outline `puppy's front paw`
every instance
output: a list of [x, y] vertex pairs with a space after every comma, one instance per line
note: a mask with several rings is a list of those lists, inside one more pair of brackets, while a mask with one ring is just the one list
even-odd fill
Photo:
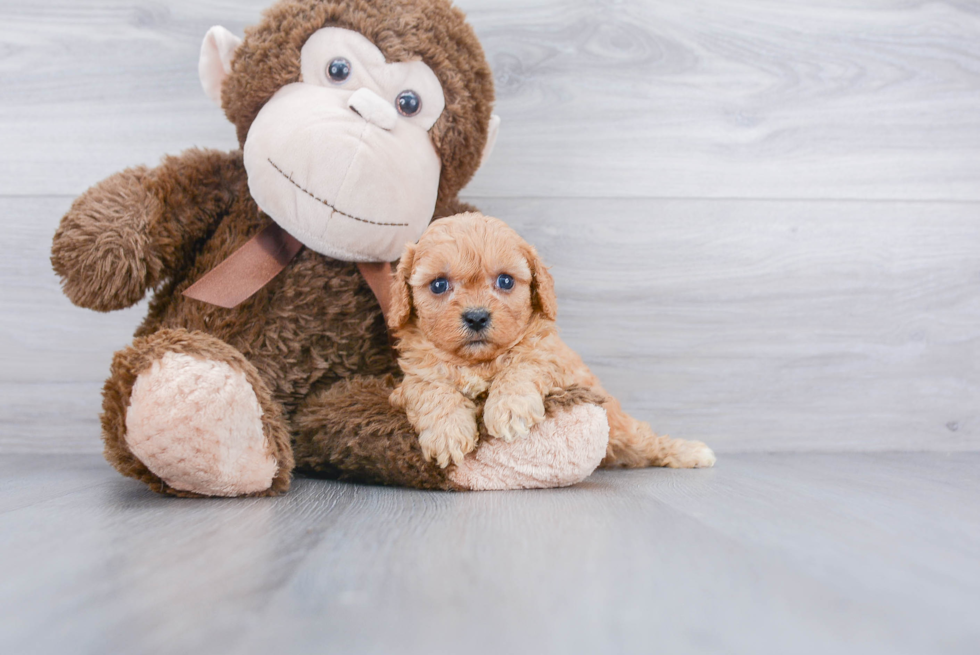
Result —
[[476, 447], [478, 436], [478, 430], [475, 418], [471, 413], [460, 411], [433, 427], [423, 430], [418, 437], [424, 457], [428, 460], [435, 460], [441, 468], [446, 468], [451, 461], [457, 465], [461, 464], [466, 454], [473, 451]]
[[509, 442], [518, 437], [526, 437], [534, 426], [542, 422], [545, 417], [543, 398], [534, 391], [524, 394], [516, 394], [491, 392], [485, 404], [483, 420], [488, 433], [492, 436]]
[[673, 468], [710, 468], [716, 463], [716, 457], [711, 448], [702, 442], [698, 441], [691, 441], [676, 439], [674, 445], [674, 451], [669, 466]]

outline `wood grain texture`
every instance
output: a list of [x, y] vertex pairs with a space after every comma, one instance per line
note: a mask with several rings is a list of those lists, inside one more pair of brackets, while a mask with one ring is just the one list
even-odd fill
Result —
[[12, 653], [392, 653], [774, 653], [975, 653], [980, 646], [980, 587], [978, 454], [793, 455], [730, 455], [715, 470], [602, 472], [574, 488], [544, 492], [428, 493], [299, 479], [290, 495], [276, 499], [199, 501], [164, 498], [118, 476], [94, 456], [1, 456], [0, 470], [0, 651]]
[[552, 262], [560, 301], [559, 322], [567, 339], [627, 408], [664, 433], [707, 440], [721, 452], [751, 450], [976, 450], [980, 444], [980, 368], [980, 266], [974, 253], [980, 238], [976, 204], [745, 201], [539, 200], [516, 201], [488, 199], [480, 203], [488, 213], [505, 217]]
[[[540, 250], [556, 278], [562, 334], [630, 411], [673, 436], [705, 439], [721, 453], [748, 451], [980, 450], [980, 263], [975, 255], [980, 236], [977, 205], [960, 203], [598, 200], [517, 200], [471, 198], [487, 212], [507, 220]], [[63, 297], [47, 262], [47, 243], [69, 199], [0, 198], [14, 247], [1, 265], [0, 316], [0, 452], [97, 452], [100, 448], [98, 433], [99, 392], [113, 352], [128, 344], [144, 307], [106, 316], [75, 308]]]
[[522, 0], [488, 1], [469, 8], [497, 77], [503, 121], [499, 149], [470, 192], [479, 195], [540, 196], [770, 198], [977, 199], [980, 192], [980, 114], [980, 7], [969, 2], [844, 2], [697, 0], [690, 2], [546, 2], [528, 6]]
[[71, 198], [0, 198], [0, 215], [4, 220], [7, 254], [0, 259], [0, 427], [0, 452], [101, 452], [99, 417], [101, 409], [101, 388], [114, 352], [129, 344], [136, 327], [146, 312], [146, 303], [125, 311], [103, 314], [77, 308], [64, 297], [49, 261], [51, 240], [61, 216], [71, 204]]
[[[669, 197], [946, 199], [980, 199], [980, 10], [974, 2], [910, 0], [843, 2], [700, 0], [677, 2], [562, 0], [460, 0], [486, 49], [496, 77], [503, 128], [495, 156], [470, 187], [472, 194], [515, 197]], [[234, 147], [233, 129], [202, 94], [195, 72], [199, 45], [207, 28], [218, 22], [239, 33], [256, 19], [269, 0], [170, 0], [0, 0], [0, 143], [0, 194], [75, 194], [116, 170], [192, 146]]]

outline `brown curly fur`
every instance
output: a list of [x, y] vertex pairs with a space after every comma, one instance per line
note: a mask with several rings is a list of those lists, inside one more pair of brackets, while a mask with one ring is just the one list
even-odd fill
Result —
[[[442, 490], [453, 489], [447, 470], [432, 466], [426, 462], [416, 439], [404, 439], [405, 434], [415, 434], [403, 413], [392, 414], [388, 398], [395, 386], [393, 375], [382, 378], [357, 378], [342, 381], [311, 396], [306, 404], [297, 412], [293, 421], [297, 432], [295, 454], [298, 471], [344, 480]], [[366, 434], [371, 434], [371, 442], [360, 437]], [[385, 453], [384, 459], [377, 456], [379, 448]]]
[[[131, 346], [118, 353], [105, 388], [103, 421], [107, 460], [121, 472], [165, 493], [177, 493], [143, 466], [127, 449], [124, 438], [125, 414], [135, 376], [168, 349], [216, 358], [246, 373], [266, 413], [265, 426], [281, 466], [270, 494], [285, 491], [292, 462], [282, 436], [291, 430], [303, 471], [364, 482], [448, 489], [445, 471], [412, 458], [417, 438], [402, 414], [387, 404], [387, 375], [398, 373], [380, 307], [356, 266], [304, 249], [278, 277], [241, 305], [229, 310], [185, 298], [181, 292], [269, 224], [250, 196], [241, 152], [188, 151], [152, 169], [135, 168], [120, 172], [93, 187], [75, 202], [55, 234], [51, 260], [67, 296], [77, 305], [104, 312], [130, 306], [152, 290], [150, 309]], [[471, 209], [455, 197], [479, 166], [493, 100], [492, 77], [481, 48], [462, 13], [443, 0], [352, 0], [345, 2], [285, 0], [272, 7], [258, 26], [248, 31], [223, 90], [223, 106], [243, 139], [258, 110], [279, 87], [298, 78], [300, 47], [313, 32], [328, 25], [360, 30], [392, 61], [422, 58], [445, 87], [446, 109], [430, 133], [443, 162], [436, 218]]]
[[[110, 311], [131, 306], [143, 298], [147, 288], [152, 287], [162, 268], [157, 258], [135, 256], [148, 249], [147, 228], [163, 214], [160, 202], [144, 185], [148, 171], [145, 166], [124, 171], [116, 175], [116, 184], [94, 187], [75, 200], [70, 211], [78, 220], [62, 223], [56, 233], [52, 253], [53, 270], [63, 279], [63, 291], [76, 305], [101, 311]], [[89, 280], [70, 274], [77, 270], [86, 270], [102, 281], [101, 285], [88, 284]]]

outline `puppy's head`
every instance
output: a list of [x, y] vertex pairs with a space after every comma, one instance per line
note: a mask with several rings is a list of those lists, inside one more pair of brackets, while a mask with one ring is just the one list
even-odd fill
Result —
[[494, 358], [521, 339], [536, 320], [554, 321], [557, 307], [552, 278], [532, 247], [502, 221], [475, 213], [466, 213], [433, 222], [417, 244], [407, 249], [398, 266], [393, 287], [389, 325], [395, 333], [414, 320], [425, 337], [437, 347], [468, 361], [486, 361]]

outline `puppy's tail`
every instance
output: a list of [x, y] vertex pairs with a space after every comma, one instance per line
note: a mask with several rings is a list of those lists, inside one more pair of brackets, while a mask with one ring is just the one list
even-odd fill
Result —
[[606, 456], [600, 465], [605, 468], [640, 468], [645, 467], [700, 468], [713, 466], [716, 460], [715, 455], [708, 446], [701, 442], [676, 439], [655, 434], [649, 424], [638, 420], [626, 413], [616, 399], [610, 398], [602, 405], [606, 409], [610, 430], [609, 443]]

